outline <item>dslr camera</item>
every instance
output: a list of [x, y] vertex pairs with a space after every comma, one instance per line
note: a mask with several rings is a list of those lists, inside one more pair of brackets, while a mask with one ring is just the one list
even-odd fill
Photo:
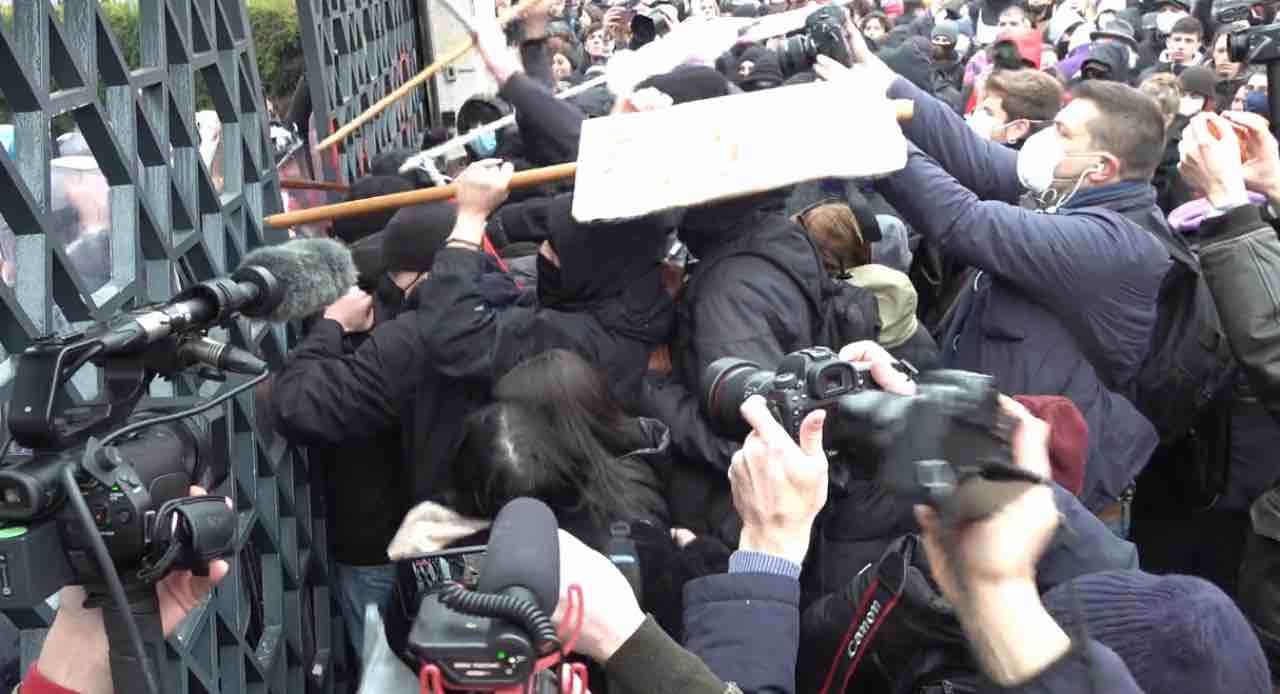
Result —
[[1227, 44], [1229, 58], [1232, 62], [1249, 63], [1268, 63], [1280, 60], [1280, 25], [1270, 24], [1257, 25], [1258, 21], [1253, 14], [1252, 8], [1259, 4], [1250, 0], [1217, 0], [1213, 5], [1213, 16], [1215, 21], [1221, 25], [1246, 22], [1252, 26], [1234, 31], [1228, 35]]
[[798, 34], [785, 38], [773, 49], [783, 74], [787, 78], [812, 69], [818, 55], [824, 55], [846, 66], [852, 66], [852, 55], [846, 30], [847, 15], [845, 9], [838, 5], [827, 5], [816, 10], [806, 18], [804, 29]]
[[[745, 360], [722, 358], [709, 365], [704, 375], [704, 405], [718, 434], [738, 438], [749, 430], [738, 411], [749, 396], [762, 395], [775, 419], [796, 439], [805, 416], [817, 409], [827, 411], [823, 445], [839, 457], [851, 457], [861, 464], [870, 463], [880, 484], [909, 501], [934, 506], [946, 520], [962, 523], [988, 516], [1043, 479], [1013, 465], [1011, 442], [1016, 420], [1002, 411], [993, 379], [987, 375], [955, 370], [939, 370], [917, 376], [917, 395], [901, 396], [880, 391], [868, 373], [843, 360], [826, 347], [813, 347], [788, 354], [773, 373]], [[898, 367], [913, 376], [914, 369], [904, 364]]]

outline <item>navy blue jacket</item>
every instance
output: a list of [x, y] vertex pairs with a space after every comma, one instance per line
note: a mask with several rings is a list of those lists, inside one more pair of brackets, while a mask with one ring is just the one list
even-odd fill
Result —
[[1082, 499], [1094, 511], [1114, 502], [1147, 462], [1159, 441], [1155, 429], [1130, 401], [1103, 385], [1123, 390], [1131, 384], [1149, 351], [1156, 320], [1158, 292], [1172, 261], [1161, 241], [1133, 219], [1159, 220], [1154, 191], [1149, 184], [1121, 183], [1080, 192], [1057, 214], [1041, 214], [1015, 205], [1023, 190], [1016, 174], [1017, 152], [979, 138], [945, 105], [899, 78], [890, 89], [890, 97], [913, 99], [916, 113], [904, 130], [911, 143], [907, 167], [877, 185], [904, 220], [951, 258], [980, 270], [977, 280], [963, 291], [942, 347], [944, 366], [993, 374], [1005, 393], [1066, 395], [1080, 408], [1089, 426], [1089, 456]]
[[789, 694], [796, 691], [795, 676], [800, 624], [799, 609], [800, 587], [796, 579], [778, 575], [753, 573], [735, 573], [709, 576], [685, 584], [685, 617], [686, 649], [695, 654], [722, 680], [735, 683], [744, 693]]

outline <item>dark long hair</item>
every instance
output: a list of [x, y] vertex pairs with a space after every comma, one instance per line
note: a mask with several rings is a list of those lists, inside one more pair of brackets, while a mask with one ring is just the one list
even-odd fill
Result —
[[482, 497], [473, 512], [496, 512], [506, 501], [522, 494], [539, 497], [558, 510], [590, 512], [597, 520], [638, 518], [642, 513], [628, 492], [640, 479], [634, 466], [616, 464], [619, 458], [650, 444], [635, 418], [629, 417], [611, 394], [602, 375], [576, 353], [556, 348], [531, 358], [514, 368], [496, 384], [494, 394], [497, 402], [468, 417], [454, 473], [464, 489], [469, 488]]

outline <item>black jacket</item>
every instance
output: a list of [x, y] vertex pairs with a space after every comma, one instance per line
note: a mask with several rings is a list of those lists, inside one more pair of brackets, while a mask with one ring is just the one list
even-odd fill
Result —
[[[729, 499], [725, 470], [741, 441], [719, 436], [702, 410], [703, 375], [709, 363], [724, 356], [745, 359], [772, 370], [787, 353], [814, 345], [820, 317], [816, 310], [825, 273], [806, 232], [779, 213], [770, 211], [777, 200], [767, 194], [691, 211], [681, 226], [680, 236], [698, 259], [680, 298], [671, 350], [673, 371], [669, 378], [651, 374], [645, 379], [640, 411], [671, 426], [672, 444], [679, 455], [669, 496], [676, 523], [700, 532], [712, 532], [731, 544], [736, 543], [737, 519]], [[767, 245], [772, 261], [754, 255], [734, 255], [750, 244]]]
[[[335, 446], [361, 437], [384, 436], [400, 423], [401, 483], [411, 503], [434, 496], [450, 487], [448, 464], [464, 418], [488, 399], [488, 387], [446, 377], [433, 367], [427, 351], [425, 334], [433, 328], [415, 311], [428, 281], [422, 283], [399, 317], [377, 326], [354, 352], [344, 355], [342, 326], [333, 320], [320, 320], [294, 353], [287, 367], [276, 375], [273, 386], [272, 407], [277, 429], [292, 441], [311, 446]], [[340, 463], [359, 467], [370, 464], [368, 457], [353, 457]]]
[[[489, 387], [523, 360], [556, 347], [574, 351], [609, 376], [614, 395], [623, 403], [632, 403], [654, 347], [667, 341], [674, 317], [674, 305], [660, 283], [660, 262], [667, 244], [665, 233], [648, 219], [613, 225], [579, 225], [569, 216], [573, 197], [568, 194], [523, 203], [539, 211], [523, 217], [530, 225], [542, 225], [561, 261], [561, 286], [553, 305], [541, 306], [528, 295], [515, 302], [495, 306], [483, 280], [498, 268], [492, 256], [466, 249], [446, 248], [436, 254], [431, 277], [418, 292], [421, 303], [418, 315], [423, 327], [427, 359], [444, 375]], [[522, 230], [521, 236], [540, 233]]]
[[1249, 206], [1236, 209], [1219, 218], [1207, 221], [1202, 228], [1204, 240], [1200, 248], [1201, 267], [1218, 308], [1223, 328], [1235, 355], [1263, 406], [1280, 422], [1280, 323], [1276, 319], [1280, 306], [1275, 282], [1280, 275], [1280, 242], [1274, 229], [1262, 220], [1258, 208]]

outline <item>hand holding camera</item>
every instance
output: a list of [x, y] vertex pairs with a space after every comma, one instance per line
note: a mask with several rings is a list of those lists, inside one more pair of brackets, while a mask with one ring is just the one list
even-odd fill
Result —
[[800, 426], [798, 444], [774, 418], [763, 398], [757, 395], [746, 399], [741, 408], [742, 417], [754, 428], [739, 451], [735, 453], [728, 472], [735, 506], [744, 523], [739, 549], [759, 552], [783, 558], [798, 565], [802, 564], [809, 545], [813, 521], [826, 502], [828, 491], [828, 464], [822, 441], [825, 410], [815, 410], [807, 414]]

